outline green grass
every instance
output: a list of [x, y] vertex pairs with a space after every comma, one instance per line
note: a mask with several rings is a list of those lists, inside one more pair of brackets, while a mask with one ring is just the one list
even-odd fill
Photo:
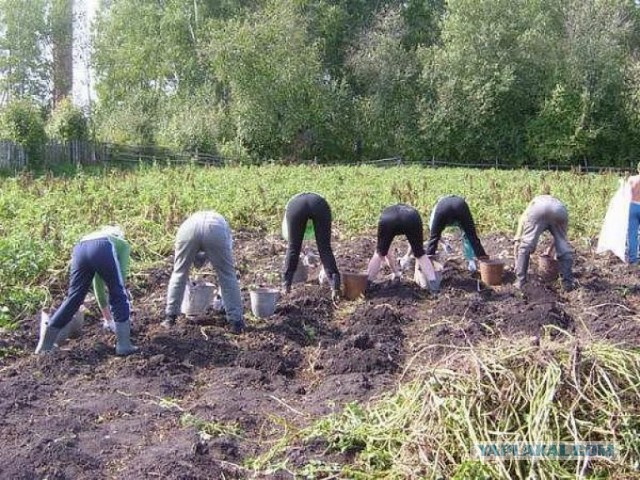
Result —
[[116, 222], [124, 227], [133, 249], [133, 273], [171, 254], [174, 232], [184, 218], [195, 210], [214, 209], [226, 216], [234, 229], [252, 229], [275, 234], [279, 230], [284, 206], [292, 195], [301, 191], [315, 191], [325, 196], [332, 206], [336, 229], [343, 237], [373, 231], [381, 210], [386, 206], [399, 202], [410, 203], [421, 211], [426, 225], [434, 203], [440, 195], [454, 193], [466, 196], [481, 233], [514, 231], [519, 216], [530, 199], [538, 193], [550, 192], [564, 201], [570, 209], [570, 234], [575, 241], [596, 235], [608, 202], [616, 188], [616, 176], [610, 175], [517, 171], [484, 171], [469, 169], [426, 169], [419, 167], [380, 168], [369, 166], [348, 167], [276, 166], [225, 168], [208, 168], [181, 165], [173, 167], [144, 166], [133, 170], [78, 170], [75, 175], [33, 177], [29, 174], [0, 178], [0, 308], [7, 307], [10, 312], [0, 319], [0, 325], [15, 320], [50, 302], [48, 287], [53, 282], [66, 279], [70, 249], [80, 236], [104, 224]]

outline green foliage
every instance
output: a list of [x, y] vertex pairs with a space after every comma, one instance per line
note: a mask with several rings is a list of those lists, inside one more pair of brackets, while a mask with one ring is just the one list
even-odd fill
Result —
[[359, 95], [356, 102], [356, 115], [359, 120], [359, 138], [362, 144], [364, 158], [382, 158], [394, 156], [405, 156], [411, 159], [421, 159], [423, 153], [420, 147], [419, 136], [415, 134], [419, 131], [417, 105], [419, 97], [418, 84], [420, 65], [414, 51], [405, 49], [403, 42], [406, 28], [400, 9], [382, 11], [372, 28], [364, 32], [358, 44], [358, 48], [353, 51], [348, 61], [355, 90]]
[[126, 101], [104, 104], [97, 110], [95, 120], [97, 138], [103, 141], [117, 144], [134, 145], [147, 145], [154, 144], [157, 132], [158, 105], [159, 101], [154, 92], [136, 91], [130, 93]]
[[76, 107], [68, 98], [61, 100], [51, 114], [46, 126], [46, 130], [49, 137], [63, 142], [68, 142], [74, 140], [86, 140], [88, 137], [88, 129], [87, 120], [80, 108]]
[[9, 140], [25, 147], [29, 157], [28, 162], [29, 166], [34, 167], [40, 166], [43, 146], [47, 140], [44, 121], [40, 110], [33, 102], [26, 99], [21, 99], [13, 101], [0, 110], [0, 139]]
[[11, 99], [25, 97], [41, 101], [48, 98], [49, 64], [45, 57], [45, 39], [48, 31], [45, 14], [47, 0], [0, 0], [0, 99], [7, 98]]
[[[215, 56], [213, 73], [228, 87], [229, 111], [235, 126], [236, 138], [257, 159], [284, 158], [286, 162], [312, 158], [318, 154], [320, 145], [335, 143], [327, 141], [338, 126], [346, 126], [337, 107], [341, 87], [330, 79], [324, 81], [319, 46], [307, 42], [305, 17], [292, 0], [272, 0], [262, 9], [244, 18], [215, 25], [210, 50]], [[343, 152], [324, 151], [325, 156], [337, 155]]]
[[182, 427], [194, 427], [203, 440], [207, 440], [223, 436], [240, 436], [242, 432], [241, 428], [236, 424], [225, 424], [213, 421], [207, 421], [202, 419], [195, 415], [188, 413], [184, 413], [179, 420]]

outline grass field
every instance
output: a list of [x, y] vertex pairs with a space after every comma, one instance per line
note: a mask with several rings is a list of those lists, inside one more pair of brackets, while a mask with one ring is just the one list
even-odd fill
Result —
[[274, 233], [278, 231], [284, 206], [291, 195], [301, 191], [315, 191], [325, 196], [331, 204], [337, 231], [347, 236], [368, 231], [374, 228], [381, 209], [393, 203], [402, 202], [412, 204], [421, 211], [426, 225], [432, 207], [439, 196], [452, 193], [464, 195], [471, 207], [481, 234], [514, 231], [518, 217], [532, 197], [541, 193], [551, 193], [567, 203], [570, 214], [570, 236], [581, 244], [597, 234], [606, 206], [616, 187], [616, 177], [612, 175], [581, 174], [548, 172], [453, 169], [426, 169], [419, 167], [289, 167], [273, 166], [240, 168], [162, 167], [143, 166], [136, 170], [91, 170], [60, 177], [48, 176], [34, 178], [28, 174], [0, 179], [0, 325], [6, 324], [49, 301], [47, 286], [65, 275], [71, 246], [83, 234], [101, 225], [114, 222], [123, 226], [134, 251], [133, 272], [170, 254], [176, 226], [191, 212], [203, 209], [215, 209], [227, 217], [235, 229], [253, 229]]

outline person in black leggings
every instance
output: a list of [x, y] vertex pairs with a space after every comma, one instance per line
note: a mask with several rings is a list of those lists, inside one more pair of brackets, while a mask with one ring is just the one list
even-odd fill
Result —
[[325, 274], [329, 280], [332, 294], [332, 298], [336, 299], [339, 295], [340, 285], [340, 276], [331, 246], [331, 230], [332, 216], [330, 206], [324, 198], [315, 193], [300, 193], [291, 198], [286, 206], [282, 227], [283, 238], [288, 241], [283, 277], [284, 279], [283, 286], [288, 293], [290, 291], [294, 276], [300, 257], [305, 231], [314, 231], [320, 258]]
[[454, 195], [448, 195], [440, 198], [433, 210], [430, 222], [430, 237], [427, 244], [426, 253], [430, 256], [435, 255], [443, 230], [449, 226], [458, 226], [463, 232], [465, 236], [465, 240], [470, 246], [476, 259], [486, 259], [487, 255], [478, 237], [475, 225], [469, 207], [464, 198]]
[[394, 237], [398, 235], [405, 235], [410, 245], [411, 250], [416, 260], [416, 279], [423, 279], [419, 282], [424, 286], [428, 285], [432, 291], [436, 291], [438, 287], [434, 267], [425, 252], [423, 244], [423, 224], [419, 212], [413, 207], [403, 204], [397, 204], [384, 209], [379, 219], [376, 250], [369, 263], [368, 270], [368, 275], [370, 282], [375, 279], [381, 267], [382, 262], [384, 259], [393, 272], [394, 278], [400, 277], [395, 258], [390, 248]]

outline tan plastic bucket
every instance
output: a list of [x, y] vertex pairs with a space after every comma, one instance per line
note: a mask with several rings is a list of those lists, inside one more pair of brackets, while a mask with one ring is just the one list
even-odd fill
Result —
[[265, 318], [274, 314], [279, 293], [278, 289], [272, 288], [257, 288], [250, 291], [250, 298], [251, 308], [253, 315], [259, 318]]
[[342, 288], [344, 297], [349, 300], [354, 300], [365, 294], [367, 285], [368, 275], [361, 273], [353, 273], [347, 272], [341, 274], [342, 280]]
[[559, 270], [558, 261], [553, 257], [549, 255], [543, 254], [538, 257], [538, 272], [541, 277], [545, 281], [551, 282], [557, 279], [559, 274]]
[[491, 259], [487, 260], [480, 260], [480, 270], [481, 278], [484, 283], [488, 285], [495, 286], [502, 284], [502, 278], [504, 270], [504, 261], [497, 259]]

